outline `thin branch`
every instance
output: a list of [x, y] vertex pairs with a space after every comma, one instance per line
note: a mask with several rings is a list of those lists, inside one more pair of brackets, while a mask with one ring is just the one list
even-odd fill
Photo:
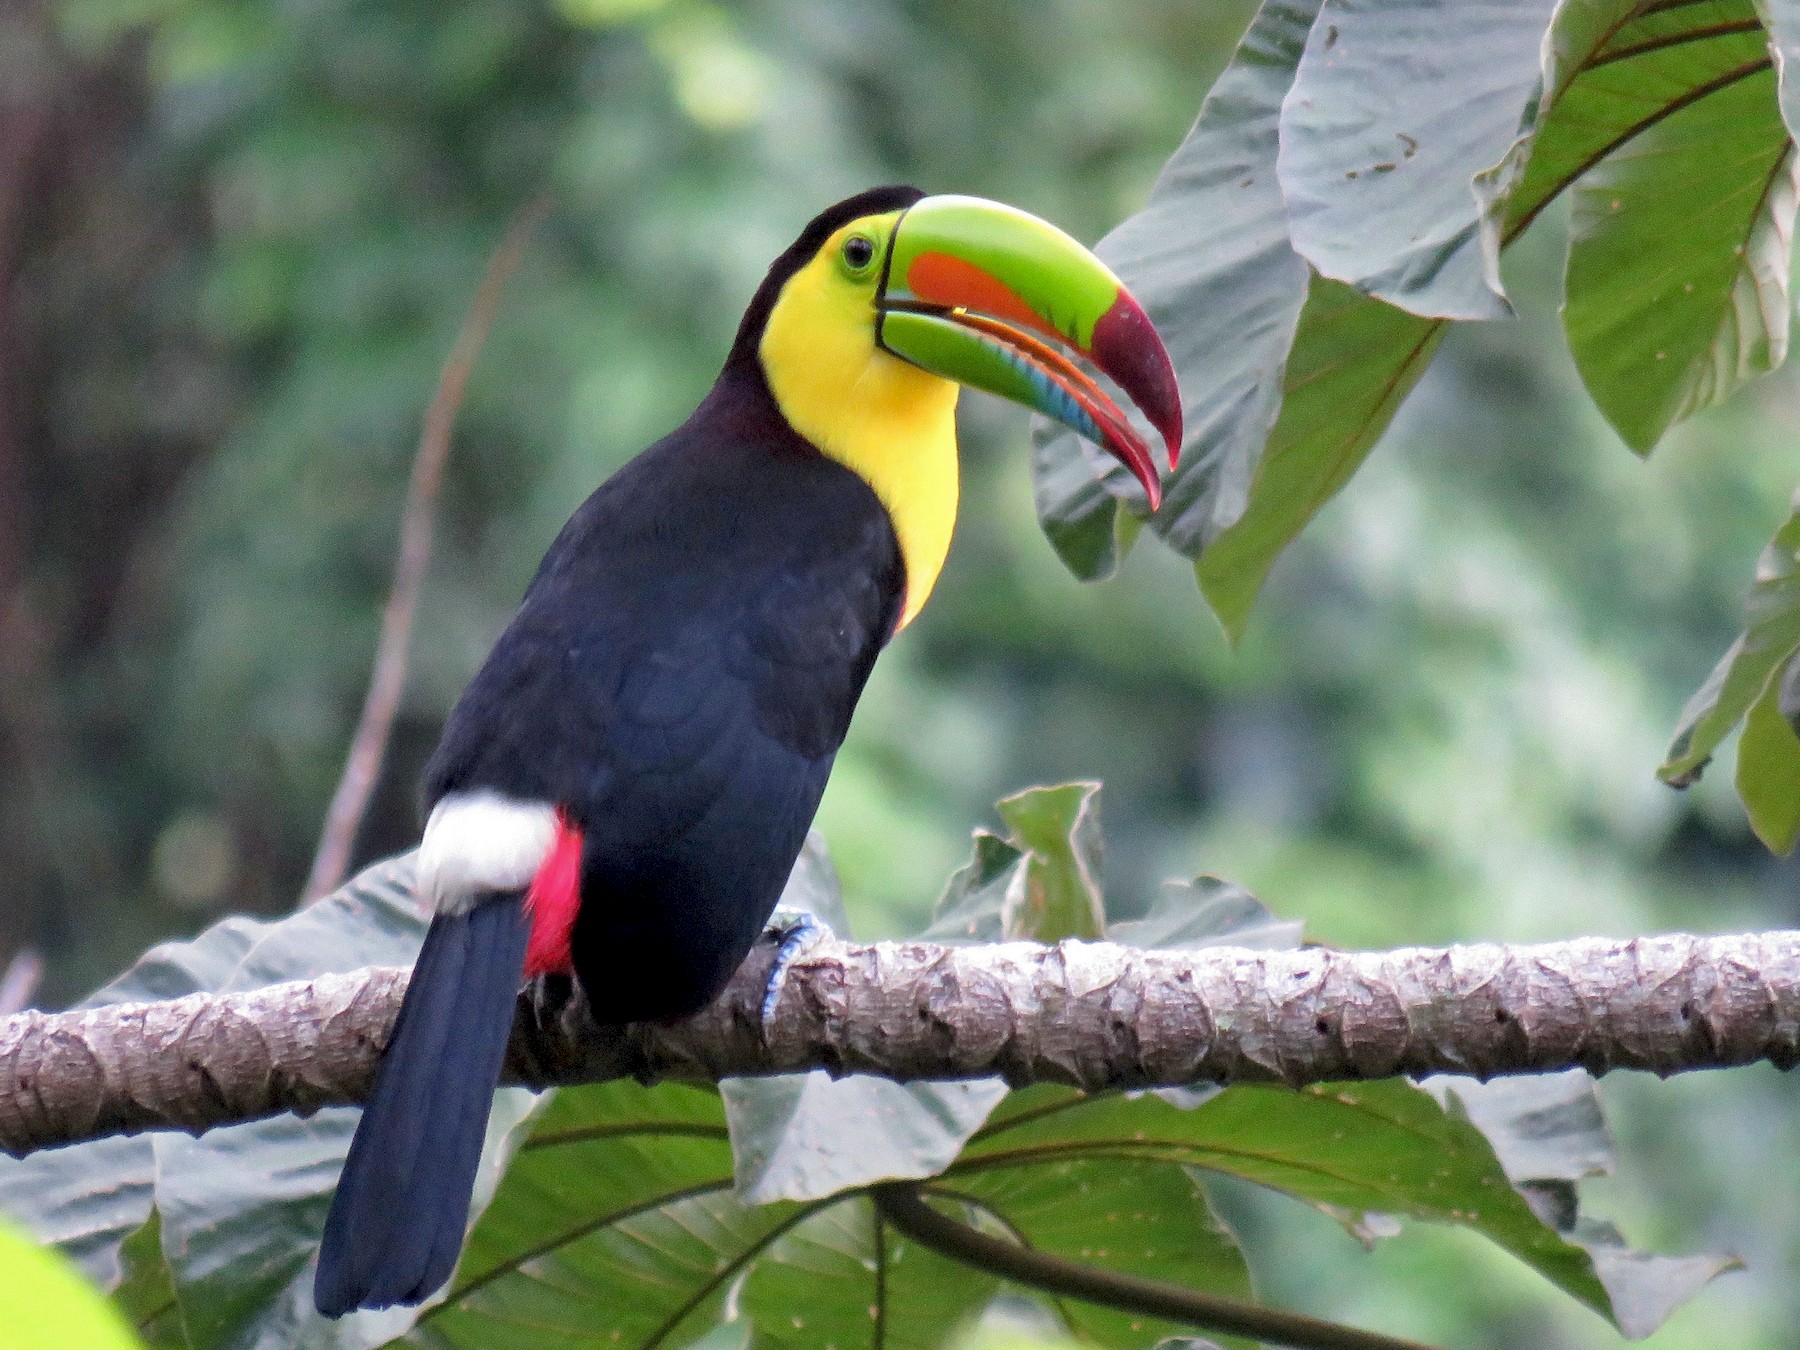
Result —
[[1144, 1316], [1177, 1321], [1204, 1331], [1245, 1336], [1296, 1350], [1424, 1350], [1419, 1344], [1222, 1296], [1074, 1262], [987, 1234], [951, 1218], [926, 1203], [916, 1182], [894, 1182], [871, 1188], [881, 1215], [898, 1232], [952, 1260], [1050, 1294], [1073, 1298]]
[[[758, 1012], [776, 947], [760, 943], [716, 1004], [681, 1022], [597, 1028], [568, 980], [531, 986], [520, 998], [508, 1063], [508, 1081], [544, 1086], [620, 1078], [708, 1080], [821, 1068], [915, 1081], [999, 1077], [1015, 1086], [1052, 1081], [1091, 1090], [1237, 1082], [1309, 1083], [1448, 1072], [1488, 1076], [1582, 1067], [1596, 1073], [1627, 1067], [1664, 1074], [1769, 1061], [1785, 1069], [1800, 1062], [1800, 931], [1725, 937], [1685, 936], [1375, 952], [1139, 949], [1107, 943], [941, 945], [820, 941], [790, 965], [768, 1024]], [[243, 992], [55, 1013], [24, 1012], [0, 1021], [0, 1149], [18, 1155], [50, 1145], [159, 1127], [199, 1132], [217, 1125], [363, 1099], [402, 995], [407, 972], [373, 968]]]
[[435, 509], [451, 445], [451, 432], [473, 367], [493, 322], [506, 283], [520, 262], [530, 238], [552, 206], [546, 195], [531, 202], [518, 213], [491, 256], [427, 410], [411, 472], [403, 512], [399, 549], [367, 693], [343, 772], [328, 809], [315, 857], [303, 893], [303, 903], [328, 894], [342, 882], [367, 803], [379, 776], [391, 730], [404, 692], [410, 638], [418, 601], [431, 556]]

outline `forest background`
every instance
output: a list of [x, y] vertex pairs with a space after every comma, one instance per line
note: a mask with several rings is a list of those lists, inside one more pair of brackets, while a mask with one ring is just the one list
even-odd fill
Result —
[[[153, 943], [233, 911], [278, 915], [298, 897], [368, 675], [419, 418], [490, 250], [519, 206], [547, 187], [557, 206], [516, 275], [463, 407], [406, 700], [358, 861], [410, 845], [422, 757], [559, 523], [601, 477], [680, 418], [706, 388], [762, 268], [818, 206], [880, 180], [1006, 199], [1092, 240], [1140, 205], [1251, 15], [1246, 4], [829, 3], [567, 0], [557, 5], [11, 0], [0, 12], [0, 888], [0, 961], [28, 946], [45, 957], [44, 1006], [74, 1001]], [[1319, 941], [1349, 946], [1795, 927], [1800, 868], [1762, 849], [1722, 773], [1678, 794], [1653, 778], [1682, 704], [1738, 630], [1750, 570], [1800, 478], [1800, 382], [1785, 370], [1680, 427], [1640, 463], [1582, 394], [1554, 315], [1565, 213], [1553, 207], [1505, 257], [1517, 321], [1458, 326], [1370, 461], [1278, 564], [1242, 644], [1229, 647], [1178, 558], [1140, 548], [1110, 583], [1077, 584], [1036, 529], [1021, 416], [977, 396], [965, 401], [966, 506], [936, 600], [878, 668], [820, 815], [862, 936], [915, 930], [996, 797], [1032, 782], [1104, 779], [1112, 911], [1141, 909], [1164, 877], [1213, 872], [1240, 882]], [[1622, 1076], [1604, 1084], [1621, 1166], [1583, 1198], [1654, 1251], [1733, 1250], [1745, 1259], [1646, 1343], [1657, 1350], [1785, 1347], [1800, 1324], [1800, 1090], [1767, 1067], [1658, 1083]], [[1329, 1221], [1295, 1204], [1225, 1192], [1271, 1300], [1455, 1346], [1606, 1346], [1618, 1337], [1510, 1259], [1463, 1233], [1420, 1229], [1367, 1255]]]

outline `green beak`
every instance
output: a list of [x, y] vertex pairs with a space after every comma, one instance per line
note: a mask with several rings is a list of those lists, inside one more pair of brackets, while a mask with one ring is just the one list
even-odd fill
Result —
[[1106, 266], [1066, 233], [1026, 212], [981, 198], [945, 195], [925, 198], [903, 212], [891, 238], [878, 307], [878, 340], [886, 350], [933, 373], [1025, 405], [1066, 425], [1116, 456], [1143, 485], [1153, 511], [1161, 501], [1158, 471], [1148, 445], [1119, 406], [1064, 350], [1072, 349], [1114, 383], [1162, 435], [1172, 468], [1178, 457], [1183, 427], [1179, 391], [1167, 351], [1141, 307]]

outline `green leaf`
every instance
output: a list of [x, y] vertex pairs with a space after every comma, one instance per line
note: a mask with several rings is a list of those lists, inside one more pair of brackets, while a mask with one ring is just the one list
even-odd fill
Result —
[[1580, 1069], [1562, 1073], [1497, 1079], [1487, 1082], [1446, 1076], [1429, 1079], [1424, 1086], [1454, 1111], [1463, 1112], [1490, 1141], [1509, 1178], [1541, 1220], [1587, 1252], [1609, 1297], [1614, 1320], [1628, 1338], [1650, 1335], [1681, 1305], [1718, 1275], [1742, 1264], [1734, 1257], [1722, 1254], [1668, 1257], [1631, 1249], [1613, 1226], [1582, 1215], [1577, 1182], [1588, 1176], [1612, 1173], [1616, 1161], [1593, 1079]]
[[1062, 562], [1081, 581], [1098, 581], [1113, 575], [1141, 532], [1141, 518], [1127, 509], [1125, 500], [1130, 491], [1122, 481], [1108, 484], [1115, 462], [1097, 453], [1070, 429], [1044, 418], [1034, 416], [1032, 453], [1033, 493], [1041, 528]]
[[1509, 242], [1523, 232], [1551, 200], [1611, 154], [1682, 107], [1746, 74], [1744, 36], [1756, 27], [1746, 0], [1702, 0], [1698, 3], [1641, 6], [1633, 0], [1592, 0], [1561, 6], [1546, 41], [1543, 100], [1523, 177], [1510, 196], [1505, 239]]
[[973, 832], [973, 855], [970, 861], [951, 876], [933, 911], [932, 923], [921, 936], [923, 940], [952, 943], [987, 942], [1003, 940], [1003, 914], [1007, 893], [1022, 867], [1026, 853], [999, 836], [982, 828]]
[[957, 1323], [975, 1318], [1000, 1286], [997, 1279], [909, 1242], [879, 1221], [872, 1202], [860, 1197], [843, 1201], [815, 1215], [783, 1237], [757, 1264], [742, 1291], [741, 1306], [755, 1328], [752, 1346], [815, 1350], [821, 1346], [858, 1347], [878, 1344], [888, 1350], [938, 1350]]
[[[1723, 31], [1625, 56], [1608, 47], [1633, 104], [1614, 113], [1641, 127], [1582, 177], [1575, 192], [1566, 282], [1565, 324], [1577, 366], [1589, 391], [1620, 435], [1639, 453], [1648, 451], [1672, 423], [1720, 400], [1785, 359], [1789, 331], [1788, 266], [1796, 201], [1795, 156], [1778, 104], [1764, 36], [1748, 1], [1692, 6], [1680, 12], [1685, 26], [1710, 16]], [[1598, 101], [1588, 86], [1609, 76], [1605, 65], [1576, 83], [1583, 108]], [[1664, 114], [1652, 122], [1642, 115], [1647, 101]]]
[[1400, 1080], [1290, 1090], [1259, 1086], [1233, 1086], [1191, 1109], [1180, 1109], [1154, 1096], [1083, 1096], [1067, 1089], [1036, 1088], [1012, 1094], [945, 1177], [954, 1186], [965, 1173], [1055, 1160], [1150, 1159], [1223, 1171], [1292, 1194], [1331, 1211], [1391, 1213], [1456, 1224], [1481, 1233], [1602, 1314], [1611, 1315], [1611, 1303], [1587, 1253], [1541, 1222], [1508, 1180], [1485, 1137], [1466, 1119], [1443, 1110], [1429, 1095]]
[[745, 1206], [733, 1194], [732, 1163], [722, 1104], [710, 1089], [668, 1084], [654, 1088], [616, 1082], [561, 1091], [537, 1119], [468, 1240], [461, 1263], [444, 1300], [421, 1313], [409, 1343], [498, 1350], [610, 1345], [631, 1348], [683, 1344], [713, 1324], [734, 1281], [768, 1244], [811, 1211], [796, 1205]]
[[1446, 325], [1444, 320], [1423, 319], [1362, 295], [1342, 283], [1313, 278], [1285, 370], [1280, 411], [1250, 485], [1248, 501], [1240, 517], [1207, 545], [1195, 568], [1200, 588], [1229, 636], [1235, 641], [1244, 631], [1257, 594], [1277, 556], [1357, 469], [1427, 366]]
[[[319, 1238], [359, 1114], [354, 1108], [340, 1108], [305, 1120], [291, 1115], [209, 1131], [198, 1139], [176, 1134], [157, 1136], [157, 1203], [161, 1218], [163, 1250], [173, 1276], [177, 1303], [193, 1350], [219, 1350], [257, 1344], [357, 1348], [382, 1344], [405, 1331], [417, 1314], [410, 1307], [355, 1314], [333, 1324], [320, 1317], [312, 1303], [312, 1283]], [[494, 1189], [514, 1142], [538, 1101], [531, 1093], [513, 1088], [497, 1093], [487, 1132], [487, 1147], [475, 1185], [473, 1212], [479, 1213]]]
[[1539, 53], [1555, 0], [1530, 0], [1499, 6], [1446, 6], [1434, 0], [1328, 0], [1313, 27], [1282, 110], [1278, 170], [1289, 211], [1294, 246], [1320, 273], [1425, 317], [1487, 319], [1510, 314], [1498, 272], [1506, 179], [1492, 174], [1536, 115], [1541, 78]]
[[1800, 645], [1800, 500], [1798, 496], [1786, 521], [1761, 555], [1747, 605], [1745, 629], [1685, 707], [1658, 776], [1675, 787], [1684, 787], [1697, 779], [1720, 742], [1759, 700]]
[[[310, 1263], [357, 1112], [344, 1108], [322, 1111], [307, 1121], [287, 1116], [212, 1131], [199, 1139], [172, 1132], [110, 1138], [0, 1161], [0, 1207], [76, 1258], [103, 1287], [129, 1290], [135, 1307], [159, 1278], [147, 1250], [152, 1232], [163, 1254], [177, 1307], [154, 1326], [164, 1342], [199, 1349], [257, 1342], [362, 1350], [390, 1339], [412, 1320], [407, 1309], [327, 1323], [310, 1308]], [[412, 891], [411, 855], [373, 866], [333, 894], [277, 922], [228, 918], [191, 941], [157, 946], [87, 1002], [91, 1005], [174, 997], [202, 990], [236, 990], [365, 966], [405, 964], [414, 956], [426, 923]], [[496, 1132], [508, 1124], [508, 1107], [496, 1110]], [[485, 1175], [490, 1186], [496, 1160], [490, 1156]]]
[[0, 1224], [0, 1322], [7, 1350], [141, 1350], [142, 1342], [133, 1334], [117, 1308], [105, 1299], [64, 1257], [35, 1245], [9, 1225]]
[[[926, 1190], [928, 1194], [950, 1196], [970, 1204], [975, 1220], [985, 1217], [1001, 1231], [1035, 1250], [1085, 1264], [1246, 1300], [1253, 1298], [1249, 1271], [1236, 1238], [1213, 1211], [1200, 1178], [1181, 1166], [1151, 1160], [1062, 1160], [975, 1171]], [[1069, 1299], [1058, 1299], [1054, 1308], [1069, 1329], [1088, 1343], [1131, 1350], [1192, 1330], [1185, 1324], [1162, 1322]], [[1220, 1337], [1221, 1345], [1248, 1346], [1243, 1339]]]
[[[1240, 516], [1280, 393], [1278, 378], [1306, 292], [1308, 269], [1289, 244], [1287, 213], [1275, 175], [1279, 111], [1317, 9], [1317, 0], [1265, 0], [1226, 69], [1207, 96], [1192, 130], [1164, 167], [1143, 210], [1123, 222], [1095, 247], [1149, 312], [1169, 350], [1181, 384], [1186, 435], [1179, 467], [1168, 479], [1154, 527], [1176, 550], [1193, 557], [1218, 532]], [[1127, 472], [1058, 423], [1034, 421], [1034, 473], [1039, 517], [1063, 561], [1083, 579], [1109, 574], [1123, 553], [1119, 541], [1120, 500], [1142, 504], [1141, 490]]]
[[1774, 853], [1784, 856], [1792, 852], [1800, 829], [1800, 738], [1780, 708], [1782, 681], [1772, 678], [1748, 713], [1737, 749], [1736, 786], [1758, 838]]
[[111, 1292], [115, 1302], [151, 1350], [192, 1350], [180, 1317], [173, 1274], [162, 1251], [160, 1217], [155, 1210], [141, 1228], [127, 1238], [120, 1248], [121, 1278]]
[[1105, 910], [1101, 884], [1103, 841], [1100, 824], [1100, 783], [1076, 782], [1057, 786], [1028, 789], [998, 801], [997, 810], [1011, 832], [1010, 843], [1026, 855], [1019, 880], [1007, 890], [1002, 927], [1007, 938], [1053, 942], [1070, 937], [1097, 940], [1105, 933]]

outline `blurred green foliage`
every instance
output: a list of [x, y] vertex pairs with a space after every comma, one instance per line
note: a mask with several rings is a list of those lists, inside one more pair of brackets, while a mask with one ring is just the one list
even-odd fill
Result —
[[0, 1316], [7, 1330], [7, 1343], [16, 1350], [57, 1350], [77, 1343], [85, 1350], [139, 1350], [142, 1344], [132, 1332], [117, 1308], [77, 1272], [65, 1258], [39, 1247], [8, 1225], [0, 1225]]
[[[398, 741], [358, 856], [411, 842], [417, 767], [560, 521], [605, 474], [684, 415], [708, 384], [761, 269], [819, 206], [868, 183], [893, 179], [1012, 200], [1091, 240], [1140, 202], [1248, 18], [1247, 4], [772, 0], [729, 8], [687, 0], [425, 3], [420, 0], [41, 0], [0, 15], [0, 855], [7, 892], [0, 942], [47, 952], [49, 1002], [76, 997], [158, 938], [232, 908], [277, 913], [296, 896], [367, 675], [417, 423], [486, 256], [513, 211], [546, 186], [559, 206], [517, 278], [464, 406]], [[1783, 371], [1672, 432], [1646, 465], [1629, 454], [1582, 392], [1553, 313], [1564, 216], [1553, 207], [1506, 256], [1519, 323], [1458, 327], [1368, 463], [1276, 568], [1240, 650], [1227, 650], [1180, 560], [1141, 548], [1112, 583], [1084, 588], [1063, 572], [1034, 522], [1020, 415], [974, 396], [965, 405], [965, 514], [937, 599], [879, 665], [820, 816], [864, 932], [916, 926], [995, 798], [1030, 781], [1106, 780], [1109, 906], [1126, 915], [1164, 875], [1212, 871], [1241, 881], [1320, 940], [1348, 945], [1794, 925], [1800, 871], [1757, 846], [1722, 774], [1679, 796], [1652, 777], [1681, 705], [1737, 631], [1751, 566], [1800, 478], [1800, 383]], [[1788, 1079], [1758, 1071], [1606, 1088], [1625, 1164], [1598, 1207], [1657, 1250], [1735, 1249], [1749, 1260], [1647, 1342], [1657, 1350], [1798, 1346], [1800, 1100]], [[1450, 1233], [1361, 1249], [1313, 1212], [1242, 1196], [1229, 1215], [1252, 1251], [1287, 1253], [1255, 1271], [1266, 1294], [1296, 1307], [1462, 1346], [1604, 1347], [1617, 1337], [1516, 1266]]]

